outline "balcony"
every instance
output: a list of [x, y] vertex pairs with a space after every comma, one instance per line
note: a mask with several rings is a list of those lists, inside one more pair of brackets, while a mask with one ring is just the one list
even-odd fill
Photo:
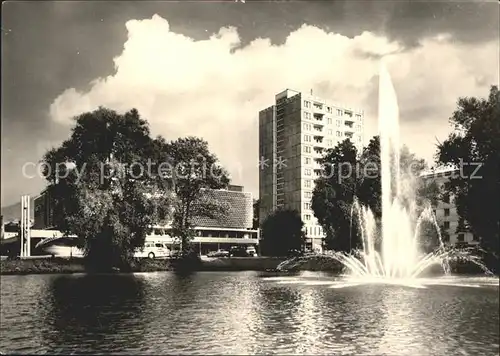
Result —
[[323, 126], [321, 125], [314, 124], [313, 128], [314, 128], [313, 132], [315, 135], [320, 134], [322, 136], [324, 133]]
[[344, 122], [344, 124], [345, 126], [354, 130], [354, 122], [355, 124], [354, 120], [350, 119], [346, 119]]
[[320, 146], [315, 146], [313, 150], [314, 153], [317, 154], [321, 154], [321, 156], [324, 151], [324, 147]]
[[316, 111], [313, 115], [313, 116], [315, 120], [315, 125], [324, 125], [324, 114], [322, 113], [316, 113]]
[[320, 139], [316, 139], [316, 136], [315, 138], [312, 143], [312, 144], [314, 148], [318, 147], [321, 148], [325, 148], [325, 144], [322, 138], [322, 136]]
[[320, 103], [314, 102], [313, 104], [313, 108], [315, 112], [318, 111], [318, 112], [322, 112], [324, 107], [324, 105]]
[[319, 144], [323, 145], [324, 137], [322, 134], [314, 134], [313, 139], [313, 145], [315, 144]]

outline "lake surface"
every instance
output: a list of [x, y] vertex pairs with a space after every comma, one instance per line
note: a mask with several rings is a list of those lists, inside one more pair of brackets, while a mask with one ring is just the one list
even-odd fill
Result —
[[429, 285], [422, 289], [408, 286], [370, 284], [358, 286], [349, 286], [326, 275], [307, 273], [298, 277], [271, 278], [266, 274], [254, 272], [204, 272], [186, 276], [163, 272], [131, 275], [51, 275], [1, 276], [1, 313], [0, 352], [5, 353], [42, 353], [162, 354], [325, 354], [350, 355], [497, 355], [499, 350], [499, 300], [498, 279], [482, 278], [453, 278], [451, 285]]

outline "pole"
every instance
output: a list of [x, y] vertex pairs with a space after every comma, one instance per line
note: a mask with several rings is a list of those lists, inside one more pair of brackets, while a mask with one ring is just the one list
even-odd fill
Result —
[[23, 194], [21, 197], [21, 212], [20, 227], [19, 231], [20, 245], [20, 257], [23, 257], [25, 249], [24, 248], [24, 205], [25, 201], [24, 196]]
[[30, 196], [26, 194], [26, 201], [25, 214], [26, 222], [25, 226], [26, 230], [26, 256], [31, 256], [31, 234], [30, 213]]

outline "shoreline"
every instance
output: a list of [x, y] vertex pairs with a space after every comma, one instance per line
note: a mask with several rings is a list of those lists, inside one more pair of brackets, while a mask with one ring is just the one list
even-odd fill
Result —
[[[18, 275], [41, 274], [63, 274], [90, 273], [86, 269], [81, 258], [57, 258], [4, 259], [0, 260], [0, 275]], [[285, 259], [273, 257], [234, 257], [232, 258], [213, 258], [197, 260], [180, 268], [195, 271], [265, 271], [274, 270]], [[176, 271], [176, 260], [164, 259], [156, 259], [142, 258], [134, 260], [130, 271], [124, 272], [118, 271], [109, 273], [138, 273], [157, 272]]]
[[[167, 259], [150, 259], [146, 258], [134, 260], [130, 271], [125, 272], [119, 271], [108, 273], [121, 274], [159, 272], [170, 272], [186, 270], [194, 272], [210, 271], [217, 272], [233, 272], [248, 271], [285, 273], [302, 271], [319, 272], [340, 273], [342, 270], [342, 266], [329, 263], [319, 260], [311, 260], [306, 262], [298, 268], [287, 271], [276, 271], [276, 267], [286, 258], [272, 257], [233, 257], [231, 258], [204, 258], [193, 263], [195, 264], [184, 266], [188, 268], [176, 268], [176, 261]], [[93, 273], [86, 270], [82, 258], [56, 258], [46, 259], [4, 259], [0, 260], [0, 275], [29, 275], [52, 274], [82, 274]], [[479, 275], [485, 273], [478, 270], [472, 266], [465, 265], [463, 266], [456, 266], [452, 269], [451, 273], [455, 275]], [[493, 275], [498, 277], [497, 272]]]

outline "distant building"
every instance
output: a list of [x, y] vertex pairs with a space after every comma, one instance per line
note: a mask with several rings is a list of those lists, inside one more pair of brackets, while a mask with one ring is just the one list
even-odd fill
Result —
[[[442, 227], [445, 243], [453, 245], [474, 245], [479, 243], [479, 237], [466, 230], [461, 231], [457, 231], [459, 224], [459, 218], [453, 196], [451, 195], [445, 195], [442, 200], [439, 201], [437, 206], [434, 211], [438, 224]], [[446, 167], [441, 167], [443, 168], [432, 169], [421, 174], [421, 178], [427, 180], [434, 180], [442, 188], [453, 174], [459, 174], [459, 170], [454, 168]]]
[[275, 96], [275, 104], [259, 112], [259, 149], [260, 167], [259, 174], [260, 224], [275, 210], [281, 208], [298, 211], [305, 225], [309, 247], [320, 250], [325, 234], [315, 218], [311, 206], [312, 192], [314, 188], [314, 180], [320, 175], [321, 167], [318, 161], [326, 150], [332, 148], [345, 139], [350, 139], [360, 151], [363, 145], [364, 114], [362, 110], [357, 110], [327, 101], [309, 94], [287, 89]]

